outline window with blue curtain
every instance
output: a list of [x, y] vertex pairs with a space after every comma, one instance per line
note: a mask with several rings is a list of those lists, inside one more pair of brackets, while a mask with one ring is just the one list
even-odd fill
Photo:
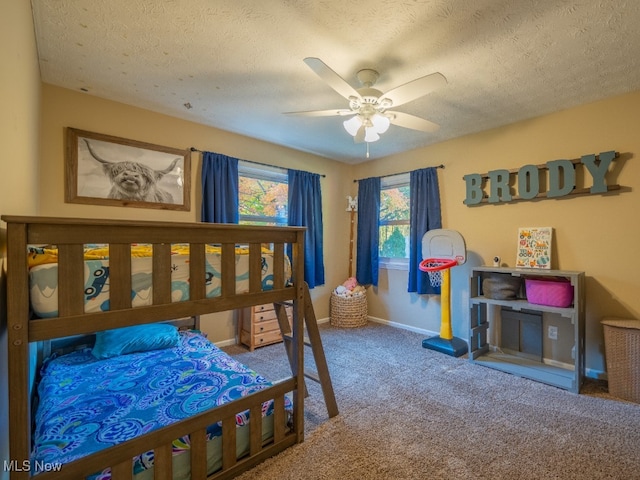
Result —
[[378, 286], [379, 252], [379, 226], [381, 181], [379, 177], [358, 180], [358, 217], [356, 250], [357, 254], [356, 267], [356, 278], [359, 284]]
[[[311, 288], [325, 283], [323, 248], [322, 199], [319, 174], [295, 170], [287, 170], [288, 194], [288, 225], [308, 227], [305, 236], [305, 280]], [[239, 160], [225, 155], [209, 152], [203, 152], [202, 177], [202, 221], [217, 223], [239, 223]], [[291, 257], [291, 245], [287, 250]]]
[[320, 175], [312, 173], [289, 169], [288, 174], [288, 205], [289, 209], [288, 220], [289, 226], [306, 226], [304, 255], [305, 257], [305, 280], [311, 289], [325, 283], [323, 251], [322, 195], [321, 197]]
[[221, 154], [210, 152], [203, 152], [202, 159], [202, 205], [201, 218], [202, 222], [219, 223], [238, 223], [239, 219], [238, 168], [238, 159]]
[[[418, 266], [422, 258], [422, 237], [429, 230], [441, 228], [441, 210], [439, 188], [436, 167], [431, 167], [410, 172], [409, 184], [410, 192], [409, 270], [408, 285], [408, 292], [415, 292], [421, 294], [439, 294], [441, 289], [432, 287], [428, 278], [428, 274], [419, 270]], [[381, 191], [381, 177], [359, 180], [358, 195], [358, 210], [356, 279], [363, 285], [378, 285], [379, 257], [379, 246]]]
[[410, 244], [408, 292], [415, 292], [421, 294], [440, 294], [440, 287], [432, 287], [426, 272], [420, 271], [418, 267], [422, 257], [422, 238], [427, 231], [441, 228], [441, 208], [437, 170], [434, 166], [410, 172]]

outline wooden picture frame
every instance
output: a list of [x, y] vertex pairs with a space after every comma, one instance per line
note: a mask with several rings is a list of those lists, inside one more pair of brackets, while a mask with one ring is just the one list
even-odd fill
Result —
[[183, 150], [86, 131], [68, 127], [66, 135], [65, 184], [65, 202], [96, 205], [119, 206], [189, 211], [190, 205], [191, 156], [189, 149]]

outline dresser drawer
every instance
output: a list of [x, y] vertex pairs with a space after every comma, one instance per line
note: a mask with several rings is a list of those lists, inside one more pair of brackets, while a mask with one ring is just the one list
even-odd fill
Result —
[[[254, 323], [257, 323], [277, 319], [276, 311], [272, 309], [273, 310], [268, 310], [257, 312], [253, 312], [251, 315]], [[291, 324], [292, 312], [292, 307], [286, 307], [285, 309], [287, 317]]]
[[281, 342], [282, 341], [282, 337], [279, 329], [264, 332], [252, 335], [251, 332], [247, 331], [243, 329], [240, 334], [240, 339], [241, 343], [247, 345], [252, 350], [255, 348]]
[[261, 334], [254, 335], [254, 346], [257, 347], [271, 344], [283, 341], [282, 340], [282, 336], [280, 330], [266, 332]]
[[[261, 334], [267, 332], [274, 331], [274, 330], [280, 333], [279, 323], [277, 319], [273, 318], [273, 319], [254, 323], [253, 328], [253, 335]], [[251, 334], [251, 325], [247, 325], [243, 324], [242, 329], [247, 332]]]
[[273, 311], [275, 306], [271, 303], [267, 304], [264, 304], [251, 307], [251, 308], [255, 314], [256, 313], [267, 311]]
[[273, 310], [268, 310], [257, 312], [253, 312], [252, 317], [254, 323], [258, 323], [262, 322], [271, 321], [277, 319], [276, 312], [272, 309]]

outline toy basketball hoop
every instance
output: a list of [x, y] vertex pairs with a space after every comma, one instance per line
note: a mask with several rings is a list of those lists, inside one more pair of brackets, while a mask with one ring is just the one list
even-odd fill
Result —
[[442, 274], [443, 270], [449, 269], [459, 264], [456, 259], [427, 258], [420, 262], [419, 267], [420, 270], [428, 273], [430, 282], [433, 287], [440, 287], [442, 284]]
[[422, 343], [423, 347], [457, 357], [467, 353], [468, 349], [466, 342], [453, 336], [451, 321], [450, 294], [450, 269], [455, 266], [464, 264], [466, 260], [466, 248], [463, 237], [456, 230], [436, 229], [427, 232], [422, 239], [422, 249], [423, 259], [419, 264], [419, 270], [428, 273], [430, 282], [433, 287], [440, 287], [441, 303], [441, 316], [440, 335], [426, 339]]

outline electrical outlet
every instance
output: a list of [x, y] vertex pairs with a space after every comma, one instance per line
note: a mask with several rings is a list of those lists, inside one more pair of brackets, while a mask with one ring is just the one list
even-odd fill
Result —
[[558, 327], [556, 326], [549, 326], [548, 329], [548, 338], [553, 340], [557, 340], [558, 336]]

